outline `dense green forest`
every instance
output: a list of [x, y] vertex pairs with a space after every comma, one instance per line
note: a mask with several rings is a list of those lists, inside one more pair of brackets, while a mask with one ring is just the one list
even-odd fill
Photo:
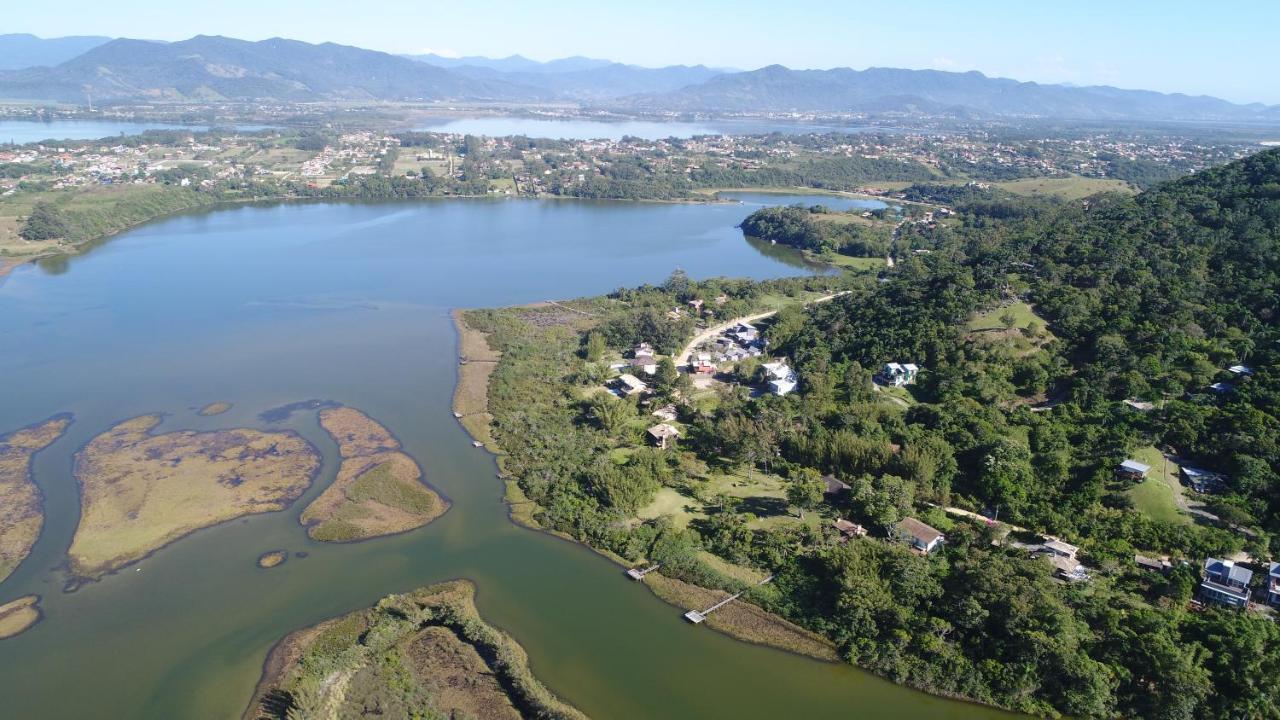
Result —
[[[659, 374], [655, 402], [676, 402], [683, 432], [675, 452], [642, 447], [647, 413], [631, 401], [591, 393], [607, 376], [601, 360], [644, 339], [668, 351], [680, 342], [655, 330], [665, 309], [726, 292], [724, 283], [704, 286], [679, 279], [580, 305], [590, 316], [533, 310], [469, 314], [504, 353], [489, 394], [505, 470], [535, 504], [541, 524], [630, 559], [662, 562], [663, 573], [708, 586], [740, 590], [743, 581], [704, 561], [699, 551], [778, 576], [775, 582], [748, 595], [751, 601], [831, 638], [850, 661], [916, 687], [1048, 716], [1179, 718], [1280, 718], [1274, 685], [1280, 674], [1280, 628], [1260, 614], [1190, 606], [1204, 556], [1245, 553], [1257, 571], [1280, 552], [1280, 328], [1280, 151], [1269, 151], [1132, 197], [1102, 196], [1065, 204], [1024, 200], [978, 188], [912, 188], [917, 199], [952, 202], [956, 223], [905, 226], [898, 242], [917, 250], [881, 278], [852, 277], [842, 281], [849, 294], [827, 304], [782, 309], [765, 330], [771, 354], [788, 357], [800, 377], [799, 393], [751, 396], [741, 384], [725, 384], [710, 398], [692, 392], [683, 376]], [[1135, 505], [1132, 482], [1116, 477], [1115, 466], [1141, 448], [1161, 448], [1184, 463], [1223, 473], [1227, 483], [1198, 516], [1156, 517]], [[1086, 583], [1062, 584], [1024, 545], [1043, 532], [1077, 543], [1092, 576]], [[944, 550], [924, 557], [886, 540], [888, 527], [912, 514], [948, 533]], [[749, 503], [710, 491], [716, 477], [731, 472], [738, 478], [779, 477], [787, 486], [785, 498]], [[672, 488], [704, 507], [705, 515], [680, 526], [665, 516], [644, 521], [641, 511]], [[872, 372], [891, 360], [922, 366], [919, 383], [893, 396], [872, 384]], [[998, 514], [1026, 532], [948, 517], [937, 505]], [[835, 516], [869, 527], [871, 536], [838, 543], [826, 523]], [[839, 500], [823, 501], [819, 477], [832, 472], [851, 487]], [[1173, 566], [1165, 574], [1136, 568], [1134, 553], [1168, 556]], [[733, 286], [729, 294], [749, 304], [779, 289]], [[804, 208], [775, 213], [805, 238]], [[750, 383], [755, 360], [745, 360], [734, 378]], [[821, 527], [793, 519], [802, 510], [825, 518]]]
[[795, 206], [766, 207], [754, 212], [741, 223], [740, 227], [747, 236], [776, 242], [814, 253], [832, 252], [859, 257], [882, 257], [889, 253], [892, 241], [892, 226], [885, 224], [861, 223], [847, 213], [836, 213], [821, 205], [811, 207]]

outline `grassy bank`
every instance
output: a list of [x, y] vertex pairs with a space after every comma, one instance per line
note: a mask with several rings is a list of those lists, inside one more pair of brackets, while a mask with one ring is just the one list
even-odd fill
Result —
[[375, 607], [355, 612], [291, 634], [277, 644], [269, 656], [261, 680], [243, 717], [249, 720], [362, 716], [362, 709], [375, 704], [386, 717], [417, 717], [426, 708], [432, 717], [468, 717], [505, 720], [531, 717], [570, 720], [583, 720], [587, 717], [552, 694], [531, 672], [526, 653], [511, 637], [484, 622], [474, 604], [474, 587], [467, 581], [453, 581], [382, 599]]
[[148, 415], [123, 422], [91, 440], [76, 456], [75, 475], [81, 488], [82, 514], [69, 551], [70, 571], [78, 578], [94, 578], [123, 567], [196, 530], [250, 514], [283, 510], [309, 487], [320, 464], [320, 456], [312, 446], [295, 433], [237, 429], [208, 432], [179, 431], [156, 435], [151, 432], [162, 421], [159, 415]]
[[441, 516], [448, 508], [449, 503], [422, 482], [422, 473], [416, 462], [401, 450], [400, 442], [384, 427], [353, 407], [324, 408], [319, 414], [320, 424], [338, 444], [342, 462], [334, 482], [304, 510], [299, 519], [313, 539], [330, 542], [352, 542], [404, 532], [424, 525]]
[[490, 377], [502, 355], [489, 346], [485, 334], [468, 326], [463, 313], [455, 310], [452, 315], [459, 334], [459, 372], [453, 400], [453, 411], [460, 416], [459, 420], [474, 439], [486, 444], [491, 444], [490, 425], [493, 416], [488, 412], [488, 386]]
[[43, 524], [43, 513], [41, 493], [31, 477], [31, 462], [35, 453], [56, 441], [71, 423], [70, 415], [62, 415], [0, 437], [0, 582], [7, 578], [27, 556], [40, 534]]
[[39, 595], [27, 595], [7, 603], [0, 605], [0, 640], [13, 637], [25, 631], [41, 619], [41, 613], [38, 607]]

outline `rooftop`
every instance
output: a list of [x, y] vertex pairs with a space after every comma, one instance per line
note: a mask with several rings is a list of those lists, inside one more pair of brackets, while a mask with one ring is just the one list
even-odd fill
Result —
[[931, 543], [944, 536], [941, 532], [917, 519], [912, 517], [906, 517], [898, 523], [898, 527], [901, 531], [926, 544]]

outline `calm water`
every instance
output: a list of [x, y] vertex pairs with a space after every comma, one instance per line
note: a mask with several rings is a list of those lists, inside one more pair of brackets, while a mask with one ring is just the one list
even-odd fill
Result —
[[[184, 129], [194, 132], [207, 130], [209, 126], [146, 122], [142, 123], [104, 120], [56, 120], [47, 122], [28, 120], [0, 120], [0, 143], [22, 144], [47, 140], [76, 140], [97, 139], [125, 135], [138, 134], [148, 130], [167, 129]], [[242, 125], [237, 127], [245, 131], [264, 129], [266, 126]]]
[[498, 137], [521, 135], [533, 137], [572, 140], [577, 139], [608, 139], [617, 140], [629, 136], [652, 140], [674, 137], [687, 138], [699, 135], [735, 134], [740, 135], [773, 133], [796, 134], [840, 132], [848, 133], [882, 131], [887, 129], [855, 125], [794, 123], [760, 120], [710, 120], [703, 122], [624, 121], [612, 122], [574, 119], [556, 120], [515, 117], [487, 117], [483, 118], [438, 118], [427, 121], [414, 129]]
[[[77, 416], [68, 434], [36, 458], [36, 477], [46, 497], [47, 525], [34, 553], [0, 589], [0, 602], [31, 592], [42, 593], [45, 620], [20, 637], [0, 642], [0, 708], [12, 718], [232, 718], [243, 710], [270, 645], [291, 630], [373, 602], [380, 596], [453, 577], [475, 580], [481, 612], [524, 644], [541, 679], [595, 718], [819, 717], [995, 718], [994, 711], [917, 694], [842, 665], [824, 664], [728, 639], [702, 627], [693, 627], [608, 562], [583, 548], [509, 523], [491, 456], [473, 448], [449, 411], [458, 355], [449, 307], [501, 305], [584, 295], [661, 279], [678, 266], [697, 278], [720, 274], [766, 278], [805, 271], [795, 257], [745, 242], [733, 227], [746, 214], [741, 206], [504, 201], [251, 206], [184, 216], [140, 228], [65, 263], [18, 269], [0, 288], [0, 373], [6, 380], [0, 428], [14, 429], [66, 410]], [[307, 398], [332, 399], [365, 410], [391, 428], [454, 506], [444, 517], [418, 532], [338, 547], [310, 542], [297, 522], [298, 512], [334, 477], [337, 450], [309, 413], [286, 422], [322, 449], [326, 470], [294, 508], [201, 531], [114, 575], [65, 595], [59, 569], [77, 519], [78, 500], [70, 462], [75, 449], [122, 418], [158, 411], [168, 413], [163, 429], [260, 425], [255, 416], [264, 409]], [[255, 567], [258, 554], [278, 548], [311, 553], [268, 572]], [[193, 410], [216, 399], [236, 403], [227, 415], [201, 419]]]
[[822, 205], [834, 210], [843, 212], [853, 210], [874, 210], [889, 207], [886, 203], [878, 199], [816, 194], [790, 194], [747, 192], [721, 192], [719, 198], [738, 201], [752, 211], [760, 207], [799, 204], [807, 207], [817, 205]]

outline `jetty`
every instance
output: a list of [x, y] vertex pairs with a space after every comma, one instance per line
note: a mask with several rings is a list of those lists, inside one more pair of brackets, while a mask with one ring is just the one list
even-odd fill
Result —
[[647, 568], [631, 568], [626, 571], [626, 575], [632, 579], [637, 581], [641, 581], [645, 575], [658, 569], [661, 565], [655, 564]]
[[[703, 622], [709, 614], [735, 600], [751, 588], [748, 588], [738, 592], [714, 604], [703, 611], [691, 610], [684, 614], [685, 619], [694, 624], [699, 624]], [[757, 587], [765, 584], [774, 579], [774, 575], [770, 575], [752, 587]]]

